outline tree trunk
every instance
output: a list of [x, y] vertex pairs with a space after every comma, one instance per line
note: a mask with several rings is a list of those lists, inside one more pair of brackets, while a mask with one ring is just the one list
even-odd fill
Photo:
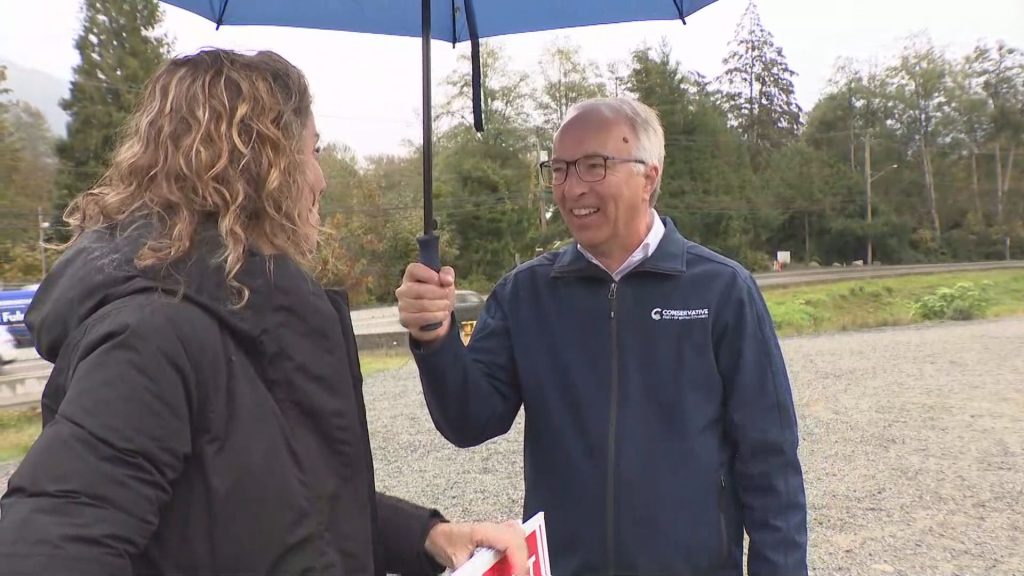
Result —
[[538, 208], [539, 224], [540, 230], [542, 234], [546, 233], [547, 229], [546, 214], [543, 191], [538, 190]]
[[971, 152], [971, 168], [972, 190], [972, 194], [975, 208], [975, 212], [981, 224], [984, 224], [984, 219], [980, 196], [977, 166], [977, 149], [972, 147]]
[[850, 118], [848, 126], [849, 130], [850, 170], [854, 172], [857, 170], [856, 165], [856, 142], [857, 142], [854, 117], [856, 117], [856, 107], [853, 100], [852, 89], [848, 83], [847, 92], [847, 102], [849, 118]]
[[1008, 158], [1002, 187], [1004, 197], [1009, 193], [1011, 177], [1012, 173], [1016, 144], [1011, 144], [1010, 150], [1008, 154]]
[[850, 155], [850, 171], [856, 171], [856, 161], [855, 157], [856, 151], [856, 141], [854, 132], [851, 129], [850, 136], [850, 141], [849, 145]]
[[752, 68], [748, 79], [748, 97], [747, 101], [748, 109], [748, 139], [752, 152], [758, 148], [759, 140], [757, 130], [758, 126], [757, 111], [757, 106], [754, 99], [755, 93], [755, 74]]
[[930, 156], [927, 146], [922, 145], [922, 156], [924, 167], [926, 186], [928, 194], [933, 228], [937, 241], [941, 241], [941, 232], [940, 221], [937, 206], [937, 200]]
[[[1002, 191], [1001, 198], [1005, 198], [1009, 191], [1010, 182], [1016, 145], [1015, 143], [1011, 145], [1008, 155], [1006, 170], [1002, 184]], [[1010, 238], [1008, 229], [1005, 230], [1004, 237], [1004, 256], [1006, 260], [1010, 260]]]
[[809, 215], [806, 211], [804, 214], [805, 256], [805, 263], [810, 265], [811, 259], [811, 248], [810, 244], [809, 221]]
[[995, 148], [996, 176], [996, 185], [997, 189], [996, 202], [996, 220], [999, 225], [1002, 225], [1003, 221], [1003, 189], [1002, 185], [1003, 181], [1000, 144], [996, 143]]

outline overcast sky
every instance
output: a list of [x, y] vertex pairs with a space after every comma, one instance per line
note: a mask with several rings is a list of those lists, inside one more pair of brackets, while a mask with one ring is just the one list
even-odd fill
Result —
[[[176, 8], [165, 6], [165, 30], [174, 40], [175, 53], [189, 53], [205, 46], [276, 50], [305, 71], [313, 89], [317, 120], [325, 139], [350, 144], [360, 155], [403, 151], [402, 140], [420, 140], [420, 47], [418, 39], [383, 37], [339, 32], [227, 26], [216, 32], [212, 23]], [[959, 56], [981, 39], [1001, 39], [1024, 49], [1024, 0], [760, 0], [761, 19], [783, 49], [791, 67], [799, 74], [795, 80], [800, 105], [809, 110], [822, 91], [838, 57], [884, 58], [898, 50], [902, 39], [913, 32], [926, 31], [938, 45]], [[497, 38], [516, 67], [533, 71], [546, 43], [563, 36], [582, 46], [585, 56], [600, 63], [628, 58], [631, 50], [646, 41], [653, 45], [666, 37], [683, 67], [713, 77], [721, 71], [721, 62], [747, 0], [720, 0], [687, 19], [686, 27], [679, 22], [636, 23]], [[72, 44], [80, 25], [81, 3], [77, 0], [0, 0], [0, 57], [69, 80], [78, 58]], [[469, 48], [468, 44], [452, 49], [450, 44], [435, 41], [433, 73], [436, 85], [456, 67], [456, 56]]]

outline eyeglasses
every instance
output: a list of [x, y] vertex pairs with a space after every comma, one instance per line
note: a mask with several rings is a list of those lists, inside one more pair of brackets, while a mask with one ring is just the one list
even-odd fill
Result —
[[619, 162], [646, 165], [647, 161], [631, 158], [621, 158], [604, 155], [587, 155], [572, 161], [556, 160], [544, 161], [539, 164], [542, 180], [546, 186], [556, 186], [564, 184], [568, 176], [570, 166], [574, 167], [578, 176], [581, 181], [591, 183], [602, 181], [607, 176], [607, 167], [609, 162]]

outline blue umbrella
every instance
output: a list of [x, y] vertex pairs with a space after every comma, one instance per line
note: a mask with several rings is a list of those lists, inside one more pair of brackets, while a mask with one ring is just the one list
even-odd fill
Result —
[[436, 270], [440, 269], [439, 245], [432, 205], [432, 147], [430, 57], [430, 39], [458, 42], [471, 41], [474, 125], [479, 132], [483, 130], [481, 96], [479, 39], [501, 35], [624, 22], [681, 19], [685, 25], [685, 18], [717, 0], [347, 0], [162, 0], [167, 4], [178, 6], [220, 25], [264, 25], [324, 29], [422, 38], [423, 92], [423, 170], [424, 234], [417, 239], [420, 247], [420, 261]]

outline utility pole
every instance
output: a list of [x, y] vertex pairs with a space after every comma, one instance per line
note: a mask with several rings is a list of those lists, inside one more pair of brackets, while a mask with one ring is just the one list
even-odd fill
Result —
[[40, 281], [46, 275], [47, 269], [47, 265], [45, 249], [45, 230], [49, 227], [49, 223], [44, 219], [42, 207], [37, 207], [38, 229], [38, 237], [39, 253], [41, 265], [41, 272]]
[[872, 194], [871, 185], [872, 181], [871, 170], [871, 135], [868, 131], [865, 136], [864, 169], [866, 200], [867, 245], [866, 260], [866, 265], [870, 266], [872, 264], [873, 252], [871, 223], [872, 223]]
[[[544, 197], [546, 191], [546, 187], [544, 183], [539, 169], [537, 170], [538, 196], [538, 212], [540, 230], [543, 235], [547, 230], [547, 218]], [[539, 163], [548, 159], [548, 153], [540, 148], [538, 144], [537, 157]]]

